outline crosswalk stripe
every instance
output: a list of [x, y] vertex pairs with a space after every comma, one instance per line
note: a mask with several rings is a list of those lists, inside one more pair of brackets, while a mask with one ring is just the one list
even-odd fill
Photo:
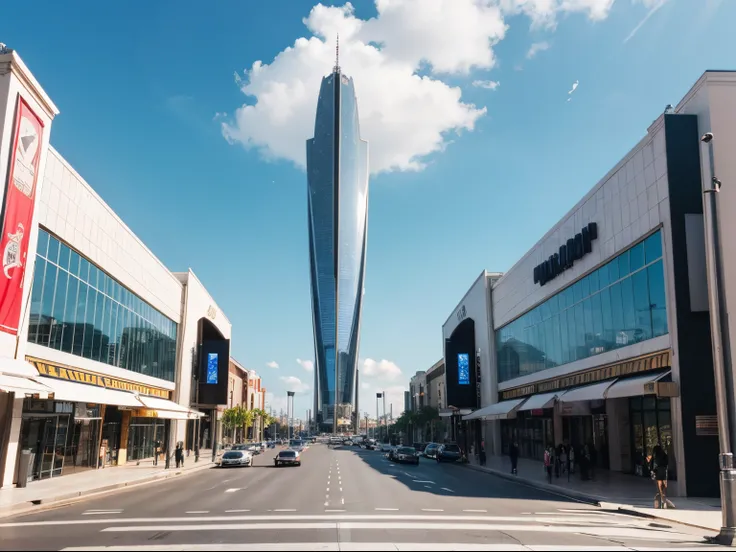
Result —
[[272, 522], [270, 523], [241, 523], [219, 524], [212, 523], [175, 525], [135, 525], [106, 527], [100, 532], [120, 533], [143, 532], [180, 532], [203, 531], [264, 531], [315, 530], [341, 530], [446, 531], [505, 531], [585, 534], [597, 537], [623, 537], [647, 540], [660, 540], [665, 537], [669, 542], [680, 541], [692, 541], [692, 536], [666, 531], [651, 529], [624, 527], [555, 526], [469, 523], [393, 522], [372, 523], [368, 522]]
[[[0, 523], [0, 528], [35, 527], [73, 525], [80, 525], [126, 523], [182, 523], [205, 522], [236, 521], [335, 521], [343, 522], [352, 521], [383, 521], [387, 520], [402, 521], [423, 521], [484, 522], [488, 523], [497, 522], [521, 522], [526, 524], [537, 523], [542, 524], [585, 523], [604, 523], [599, 518], [592, 516], [586, 520], [579, 516], [567, 518], [559, 517], [466, 515], [398, 514], [342, 514], [338, 515], [316, 514], [305, 514], [275, 515], [231, 516], [199, 516], [156, 518], [115, 518], [107, 519], [95, 518], [89, 519], [17, 522]], [[631, 525], [630, 518], [621, 518], [604, 522], [608, 525]], [[376, 510], [398, 511], [398, 509], [376, 509]]]
[[[513, 552], [526, 551], [549, 552], [563, 551], [576, 552], [608, 552], [631, 551], [631, 547], [621, 546], [600, 546], [532, 545], [504, 544], [438, 543], [424, 542], [420, 543], [348, 542], [329, 542], [283, 543], [265, 542], [267, 543], [217, 544], [187, 544], [153, 545], [68, 547], [61, 550], [68, 552], [83, 552], [100, 550], [112, 552], [134, 551], [139, 552], [175, 552], [182, 551], [203, 552], [207, 551], [220, 552], [242, 552], [259, 551], [268, 552], [286, 550], [298, 550], [306, 552], [360, 552], [375, 551], [416, 552], [430, 550], [487, 552], [506, 551]], [[660, 547], [636, 547], [637, 551], [648, 552], [663, 549]], [[719, 546], [700, 546], [696, 550], [723, 550]]]

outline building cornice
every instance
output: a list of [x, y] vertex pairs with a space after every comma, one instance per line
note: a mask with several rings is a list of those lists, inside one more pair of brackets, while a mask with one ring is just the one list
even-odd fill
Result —
[[0, 54], [0, 76], [4, 76], [10, 73], [18, 79], [23, 84], [35, 101], [39, 104], [50, 120], [59, 114], [59, 110], [38, 82], [17, 53], [13, 50], [6, 50], [7, 53]]

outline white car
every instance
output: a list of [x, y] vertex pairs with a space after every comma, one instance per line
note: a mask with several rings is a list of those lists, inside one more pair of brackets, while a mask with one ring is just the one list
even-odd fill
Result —
[[240, 467], [244, 466], [248, 467], [252, 466], [252, 455], [250, 451], [242, 450], [231, 450], [225, 452], [222, 456], [219, 463], [220, 467]]
[[393, 448], [391, 444], [389, 443], [383, 443], [381, 446], [381, 452], [390, 452], [392, 449]]

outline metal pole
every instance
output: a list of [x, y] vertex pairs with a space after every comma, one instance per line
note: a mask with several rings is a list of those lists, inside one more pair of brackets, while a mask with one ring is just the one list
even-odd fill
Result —
[[712, 142], [713, 134], [708, 132], [700, 139], [708, 150], [710, 177], [710, 186], [703, 189], [704, 199], [704, 212], [709, 302], [717, 410], [720, 453], [719, 458], [722, 519], [722, 528], [715, 540], [721, 544], [732, 545], [736, 536], [736, 471], [733, 460], [732, 445], [735, 440], [732, 434], [736, 420], [733, 392], [733, 378], [728, 338], [724, 345], [723, 334], [728, 335], [728, 321], [726, 308], [717, 207], [717, 194], [720, 189], [720, 182], [716, 177]]
[[[379, 398], [381, 397], [381, 393], [377, 393], [376, 396], [376, 424], [374, 428], [374, 439], [375, 439], [378, 432], [379, 425], [380, 421], [379, 410]], [[380, 439], [380, 435], [379, 433], [379, 437]]]
[[383, 416], [384, 420], [385, 432], [384, 431], [385, 438], [388, 438], [388, 427], [386, 413], [386, 400], [385, 391], [383, 391], [382, 394]]

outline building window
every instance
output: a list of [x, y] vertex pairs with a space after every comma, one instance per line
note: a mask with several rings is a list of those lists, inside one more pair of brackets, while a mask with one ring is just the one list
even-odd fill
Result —
[[543, 303], [496, 331], [498, 372], [500, 382], [527, 375], [663, 335], [668, 333], [661, 232], [657, 231], [596, 270], [549, 298]]
[[106, 273], [43, 229], [39, 229], [39, 237], [31, 299], [31, 308], [28, 341], [118, 367], [174, 382], [177, 330], [177, 324], [119, 283]]

